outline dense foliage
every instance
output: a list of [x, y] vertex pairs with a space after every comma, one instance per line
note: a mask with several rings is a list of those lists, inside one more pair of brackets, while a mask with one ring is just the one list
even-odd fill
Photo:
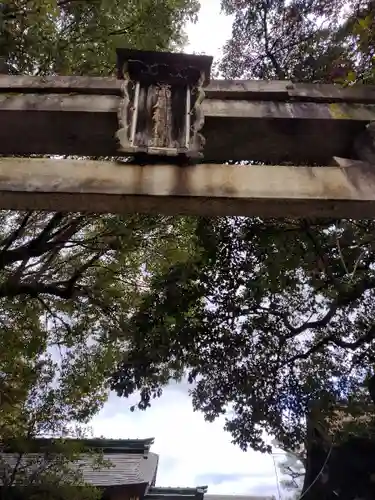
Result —
[[[333, 400], [366, 399], [364, 383], [374, 364], [375, 277], [374, 226], [372, 221], [269, 220], [238, 218], [191, 219], [137, 216], [131, 217], [2, 212], [1, 216], [0, 253], [0, 370], [1, 374], [0, 437], [67, 433], [73, 420], [84, 425], [107, 397], [107, 380], [115, 362], [119, 365], [110, 383], [123, 396], [140, 390], [140, 408], [145, 409], [171, 379], [187, 376], [192, 385], [193, 405], [210, 420], [225, 412], [227, 429], [242, 448], [266, 449], [263, 430], [275, 435], [284, 446], [293, 447], [305, 439], [303, 420], [310, 400], [328, 395]], [[226, 77], [288, 78], [293, 80], [319, 82], [344, 81], [349, 83], [371, 81], [373, 74], [373, 11], [367, 2], [335, 0], [239, 0], [223, 0], [224, 11], [235, 16], [232, 39], [227, 43], [220, 69]], [[181, 25], [196, 12], [196, 2], [180, 0], [118, 1], [99, 0], [25, 1], [2, 3], [0, 30], [2, 56], [12, 73], [47, 74], [112, 74], [114, 66], [115, 45], [162, 49], [182, 42]]]
[[[61, 487], [64, 482], [80, 486], [83, 478], [75, 471], [68, 473], [69, 465], [81, 450], [59, 442], [59, 454], [44, 454], [31, 478], [26, 474], [23, 459], [31, 439], [36, 436], [52, 436], [81, 435], [90, 419], [102, 406], [108, 395], [108, 377], [114, 365], [127, 348], [127, 319], [136, 308], [143, 290], [148, 287], [153, 276], [161, 273], [173, 262], [184, 262], [194, 249], [190, 241], [195, 222], [185, 218], [83, 214], [1, 211], [0, 216], [0, 480], [3, 484], [2, 499], [16, 492], [15, 485], [23, 486], [31, 482], [39, 487], [32, 490], [35, 498], [71, 497], [73, 493]], [[200, 4], [194, 0], [15, 0], [0, 3], [0, 55], [3, 69], [15, 74], [63, 74], [112, 75], [115, 63], [115, 46], [126, 46], [147, 49], [177, 48], [184, 40], [183, 23], [194, 18]], [[4, 446], [10, 440], [16, 440], [20, 461], [10, 468], [3, 459]], [[80, 498], [92, 497], [92, 489], [87, 488], [79, 492]]]
[[12, 73], [76, 75], [112, 75], [115, 67], [115, 48], [119, 46], [135, 47], [141, 49], [162, 50], [175, 45], [180, 45], [184, 40], [182, 28], [187, 19], [194, 19], [200, 3], [193, 0], [17, 0], [8, 0], [1, 4], [0, 19], [0, 55], [5, 59]]
[[137, 216], [127, 217], [111, 216], [99, 217], [76, 214], [47, 214], [38, 212], [18, 213], [3, 212], [1, 216], [0, 281], [0, 444], [15, 438], [23, 444], [36, 436], [64, 436], [81, 431], [102, 406], [108, 395], [107, 381], [114, 364], [127, 349], [127, 319], [136, 307], [143, 289], [147, 288], [151, 277], [162, 272], [172, 261], [183, 262], [191, 252], [190, 235], [193, 227], [188, 219]]
[[209, 420], [229, 410], [227, 428], [241, 447], [263, 448], [263, 430], [275, 435], [279, 441], [292, 447], [304, 438], [304, 427], [301, 423], [310, 399], [319, 397], [328, 392], [338, 399], [359, 393], [362, 382], [372, 367], [375, 352], [372, 340], [375, 336], [373, 291], [375, 286], [373, 222], [332, 221], [320, 222], [222, 218], [202, 221], [196, 235], [202, 250], [201, 257], [194, 262], [176, 266], [160, 281], [154, 284], [155, 291], [145, 297], [140, 309], [131, 322], [134, 333], [133, 347], [114, 379], [114, 388], [126, 394], [137, 388], [142, 388], [142, 407], [149, 402], [149, 396], [159, 390], [159, 383], [164, 383], [171, 375], [176, 377], [187, 368], [189, 377], [195, 384], [192, 390], [194, 407], [203, 411]]
[[[306, 220], [243, 218], [201, 219], [196, 232], [196, 244], [201, 252], [187, 264], [172, 266], [162, 279], [155, 279], [152, 292], [146, 293], [137, 313], [130, 319], [129, 328], [133, 333], [131, 348], [113, 376], [112, 385], [122, 396], [141, 390], [139, 408], [144, 409], [170, 379], [186, 375], [190, 381], [194, 408], [211, 420], [222, 414], [227, 415], [226, 428], [240, 447], [267, 450], [263, 431], [275, 436], [288, 450], [302, 443], [305, 437], [305, 418], [310, 402], [315, 399], [330, 402], [367, 401], [366, 379], [373, 370], [375, 358], [375, 226], [373, 221], [336, 220]], [[347, 83], [362, 82], [372, 76], [373, 38], [373, 10], [364, 3], [342, 1], [222, 0], [226, 13], [234, 14], [233, 37], [226, 45], [221, 67], [225, 77], [289, 78], [298, 81], [329, 82], [346, 79]]]
[[366, 80], [372, 76], [374, 49], [374, 2], [359, 0], [295, 0], [291, 1], [279, 0], [221, 0], [225, 13], [234, 15], [233, 33], [225, 48], [221, 68], [226, 77], [231, 78], [245, 77], [271, 79], [291, 79], [295, 81], [320, 82]]

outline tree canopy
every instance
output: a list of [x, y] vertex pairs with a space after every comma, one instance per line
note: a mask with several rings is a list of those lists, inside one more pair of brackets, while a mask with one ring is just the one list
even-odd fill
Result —
[[[107, 395], [107, 380], [113, 365], [127, 346], [127, 321], [152, 276], [161, 272], [174, 260], [182, 262], [189, 256], [191, 225], [189, 219], [179, 219], [141, 216], [123, 217], [112, 215], [103, 217], [72, 214], [32, 212], [22, 213], [1, 212], [0, 262], [1, 271], [0, 294], [0, 327], [1, 337], [0, 364], [2, 401], [0, 419], [1, 436], [15, 431], [8, 421], [17, 422], [20, 434], [24, 435], [17, 410], [18, 404], [26, 418], [30, 418], [30, 412], [22, 405], [34, 386], [33, 374], [36, 367], [48, 365], [53, 384], [53, 411], [70, 421], [85, 422], [100, 408]], [[39, 429], [33, 429], [33, 435], [40, 433]], [[6, 397], [11, 401], [6, 406]]]
[[[129, 216], [61, 213], [0, 211], [0, 480], [14, 493], [13, 483], [24, 485], [31, 481], [21, 463], [17, 470], [6, 467], [2, 459], [5, 443], [16, 440], [20, 457], [26, 453], [28, 444], [35, 436], [51, 436], [61, 439], [67, 435], [80, 435], [91, 418], [102, 406], [108, 395], [108, 379], [114, 365], [126, 351], [128, 339], [127, 322], [154, 276], [164, 272], [172, 263], [188, 260], [195, 248], [190, 238], [196, 222], [190, 218], [134, 215]], [[125, 46], [158, 50], [178, 47], [184, 41], [183, 26], [186, 21], [195, 17], [199, 4], [196, 0], [115, 0], [17, 0], [0, 3], [0, 57], [10, 73], [48, 75], [60, 74], [111, 75], [115, 65], [115, 46]], [[57, 493], [56, 484], [63, 481], [81, 485], [82, 479], [75, 474], [65, 474], [68, 466], [80, 451], [58, 441], [60, 456], [56, 462], [43, 461], [32, 479], [35, 483], [44, 485], [40, 495], [52, 498], [48, 485]], [[59, 498], [63, 498], [63, 488], [58, 488]]]
[[[155, 277], [151, 291], [146, 292], [137, 311], [129, 320], [129, 329], [132, 333], [130, 349], [112, 377], [112, 387], [123, 397], [140, 390], [139, 409], [147, 408], [152, 398], [161, 395], [162, 387], [172, 378], [187, 376], [191, 384], [192, 405], [210, 421], [222, 414], [226, 414], [226, 427], [235, 442], [244, 449], [270, 450], [264, 439], [264, 431], [272, 435], [288, 449], [293, 449], [304, 441], [306, 435], [305, 416], [313, 399], [335, 402], [368, 401], [366, 382], [373, 370], [375, 350], [375, 323], [374, 294], [375, 280], [374, 221], [337, 220], [228, 218], [200, 219], [195, 232], [195, 240], [198, 252], [188, 263], [174, 265], [161, 277]], [[364, 83], [373, 75], [373, 6], [358, 2], [297, 0], [293, 1], [271, 0], [238, 1], [222, 0], [225, 13], [234, 14], [233, 35], [225, 47], [221, 70], [226, 78], [287, 78], [298, 81]]]
[[[62, 500], [66, 498], [94, 500], [100, 497], [100, 491], [92, 485], [86, 484], [79, 461], [84, 453], [86, 463], [91, 464], [93, 468], [109, 466], [100, 453], [92, 451], [84, 445], [83, 437], [87, 434], [87, 429], [82, 425], [97, 411], [100, 401], [95, 399], [95, 386], [89, 391], [87, 386], [65, 373], [67, 366], [66, 360], [62, 364], [55, 360], [52, 354], [44, 353], [43, 357], [37, 356], [28, 345], [14, 351], [14, 341], [7, 353], [11, 358], [7, 364], [2, 362], [0, 366], [3, 370], [0, 381], [2, 398], [0, 408], [0, 473], [1, 497], [5, 500], [14, 500], [25, 498], [36, 500], [47, 499]], [[34, 438], [38, 436], [48, 436], [53, 438], [36, 447]], [[65, 439], [69, 436], [77, 440]], [[24, 352], [24, 357], [19, 356]], [[10, 370], [11, 361], [13, 365]]]
[[114, 73], [115, 63], [115, 48], [119, 46], [135, 47], [139, 49], [160, 50], [180, 45], [184, 40], [183, 27], [186, 20], [195, 18], [200, 4], [195, 0], [17, 0], [9, 0], [0, 4], [0, 55], [5, 59], [10, 71], [16, 74], [105, 75], [109, 76]]
[[[68, 421], [86, 422], [106, 398], [109, 376], [112, 388], [124, 396], [140, 390], [139, 408], [146, 408], [172, 378], [189, 377], [194, 408], [203, 412], [209, 421], [224, 413], [227, 417], [226, 427], [239, 447], [266, 450], [264, 431], [274, 435], [285, 447], [294, 448], [305, 438], [304, 419], [310, 400], [326, 396], [335, 401], [366, 400], [365, 381], [374, 368], [375, 281], [374, 226], [373, 221], [236, 218], [196, 219], [163, 217], [1, 212], [0, 237], [0, 325], [2, 348], [0, 352], [0, 382], [7, 397], [0, 409], [1, 435], [24, 434], [30, 422], [19, 416], [32, 415], [29, 396], [46, 380], [47, 403], [35, 398], [57, 418], [55, 430], [62, 432]], [[333, 0], [268, 0], [222, 1], [225, 13], [234, 14], [233, 37], [226, 45], [220, 68], [226, 78], [287, 78], [300, 81], [361, 83], [371, 81], [373, 74], [373, 10], [367, 2]], [[94, 0], [44, 1], [3, 2], [1, 16], [2, 56], [12, 73], [109, 75], [113, 72], [116, 45], [162, 49], [182, 43], [181, 30], [184, 21], [196, 14], [196, 1], [171, 0], [138, 2]], [[46, 418], [54, 424], [55, 419], [35, 408], [43, 423], [31, 428], [34, 435], [43, 432]], [[62, 410], [68, 420], [57, 420]]]
[[372, 2], [360, 0], [291, 0], [256, 0], [239, 2], [231, 0], [222, 0], [223, 11], [234, 16], [232, 37], [224, 46], [224, 56], [221, 62], [221, 70], [227, 78], [238, 78], [291, 79], [296, 81], [319, 82], [352, 81], [357, 80], [366, 81], [372, 76], [374, 48], [374, 7]]

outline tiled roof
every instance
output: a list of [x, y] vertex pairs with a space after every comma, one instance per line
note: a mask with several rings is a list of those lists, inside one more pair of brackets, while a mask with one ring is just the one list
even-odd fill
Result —
[[144, 483], [152, 484], [156, 475], [158, 460], [158, 455], [150, 452], [146, 458], [141, 455], [131, 454], [114, 454], [104, 454], [103, 459], [111, 462], [113, 467], [95, 470], [90, 466], [90, 462], [84, 460], [80, 461], [80, 465], [85, 481], [96, 486], [103, 486], [126, 485]]
[[[93, 485], [98, 486], [131, 485], [145, 483], [151, 485], [155, 483], [156, 474], [158, 463], [158, 455], [148, 452], [152, 440], [127, 441], [123, 440], [85, 440], [85, 445], [89, 448], [97, 448], [103, 450], [103, 457], [105, 461], [109, 461], [113, 466], [109, 467], [106, 466], [100, 469], [93, 468], [90, 457], [82, 455], [82, 459], [75, 464], [81, 469], [85, 481]], [[17, 456], [11, 453], [2, 453], [0, 456], [12, 467], [16, 466]], [[40, 455], [30, 452], [27, 456], [28, 459], [36, 460]]]

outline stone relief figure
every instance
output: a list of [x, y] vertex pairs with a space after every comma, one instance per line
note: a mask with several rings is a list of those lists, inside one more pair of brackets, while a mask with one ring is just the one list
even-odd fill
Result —
[[157, 100], [154, 106], [154, 110], [152, 118], [154, 123], [152, 140], [150, 142], [153, 147], [164, 148], [172, 147], [171, 129], [172, 125], [172, 106], [171, 99], [172, 93], [170, 85], [164, 84], [159, 84], [155, 89]]
[[198, 158], [202, 156], [205, 141], [201, 132], [204, 124], [204, 112], [202, 104], [205, 97], [204, 86], [208, 84], [212, 61], [212, 57], [169, 53], [147, 52], [127, 49], [117, 49], [118, 65], [122, 69], [119, 73], [124, 82], [122, 89], [122, 98], [118, 115], [119, 129], [116, 135], [119, 145], [119, 150], [123, 153], [131, 153], [134, 157], [138, 154], [166, 156], [170, 158], [183, 156], [187, 159]]

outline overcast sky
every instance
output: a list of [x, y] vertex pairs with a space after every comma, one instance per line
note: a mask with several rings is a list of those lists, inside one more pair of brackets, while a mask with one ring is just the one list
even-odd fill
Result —
[[187, 31], [189, 42], [186, 48], [186, 53], [198, 52], [213, 56], [216, 60], [220, 55], [222, 46], [231, 36], [232, 18], [221, 14], [220, 4], [220, 0], [202, 0], [198, 23], [188, 25]]
[[[223, 419], [212, 423], [206, 423], [202, 414], [193, 412], [187, 386], [183, 384], [169, 387], [160, 400], [156, 401], [151, 409], [144, 412], [131, 413], [129, 408], [134, 401], [121, 399], [113, 395], [100, 413], [91, 423], [95, 435], [110, 438], [142, 438], [155, 437], [155, 443], [151, 450], [160, 454], [157, 482], [158, 486], [169, 486], [192, 487], [208, 484], [208, 493], [229, 494], [277, 495], [275, 469], [272, 457], [251, 451], [244, 453], [237, 447], [231, 444], [230, 435], [223, 431]], [[216, 60], [220, 55], [221, 47], [231, 35], [231, 19], [220, 14], [220, 0], [203, 0], [198, 24], [186, 27], [190, 42], [186, 48], [187, 53], [197, 52], [212, 55]]]
[[100, 414], [91, 421], [95, 436], [102, 436], [108, 438], [155, 438], [155, 443], [150, 450], [160, 455], [157, 479], [157, 486], [194, 487], [208, 485], [208, 493], [231, 494], [277, 495], [275, 471], [272, 457], [251, 451], [244, 453], [237, 447], [231, 444], [230, 435], [223, 431], [223, 419], [210, 424], [205, 422], [202, 413], [193, 413], [187, 387], [184, 383], [167, 387], [162, 397], [154, 402], [151, 408], [143, 412], [130, 412], [129, 408], [137, 399], [122, 399], [112, 395]]

